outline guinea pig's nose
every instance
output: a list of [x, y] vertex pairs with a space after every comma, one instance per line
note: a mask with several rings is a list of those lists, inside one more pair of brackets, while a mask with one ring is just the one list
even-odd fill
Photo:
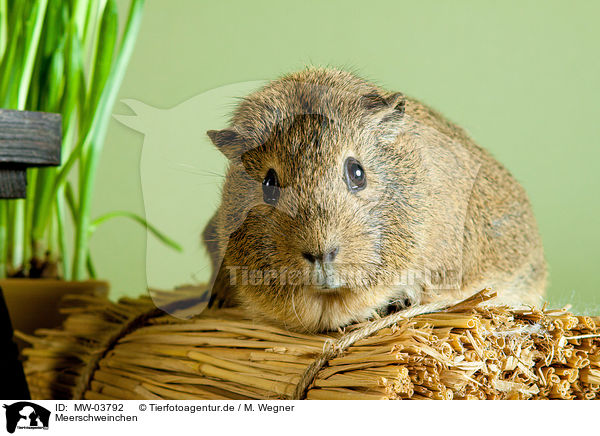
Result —
[[325, 253], [319, 252], [320, 253], [302, 252], [303, 257], [311, 263], [315, 263], [317, 261], [324, 263], [333, 262], [339, 252], [339, 247], [336, 247]]

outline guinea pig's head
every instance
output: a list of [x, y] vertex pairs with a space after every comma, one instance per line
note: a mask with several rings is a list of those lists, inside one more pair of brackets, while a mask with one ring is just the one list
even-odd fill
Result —
[[404, 136], [405, 99], [401, 94], [385, 92], [347, 73], [327, 70], [308, 70], [279, 80], [246, 98], [236, 110], [230, 128], [207, 132], [213, 142], [229, 158], [230, 163], [217, 216], [217, 240], [231, 284], [236, 291], [238, 301], [257, 316], [295, 330], [314, 331], [333, 329], [371, 316], [398, 295], [394, 286], [398, 272], [407, 267], [415, 246], [415, 234], [418, 230], [417, 201], [421, 196], [419, 184], [419, 154]]

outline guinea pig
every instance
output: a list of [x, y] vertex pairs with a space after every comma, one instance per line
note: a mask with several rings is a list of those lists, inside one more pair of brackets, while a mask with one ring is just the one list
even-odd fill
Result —
[[212, 305], [241, 305], [258, 320], [271, 322], [291, 330], [313, 332], [330, 330], [376, 317], [407, 306], [468, 295], [489, 286], [498, 292], [497, 302], [515, 305], [538, 304], [545, 291], [547, 272], [540, 235], [525, 191], [506, 169], [459, 128], [422, 103], [396, 92], [389, 92], [350, 73], [333, 69], [309, 68], [273, 81], [240, 101], [227, 128], [206, 132], [214, 144], [229, 159], [220, 205], [202, 235], [212, 263]]

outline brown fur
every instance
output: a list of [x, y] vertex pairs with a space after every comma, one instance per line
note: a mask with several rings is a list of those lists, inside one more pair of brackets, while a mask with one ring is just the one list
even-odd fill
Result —
[[[204, 240], [213, 262], [214, 298], [222, 304], [242, 304], [257, 317], [297, 330], [314, 331], [333, 329], [383, 313], [390, 304], [395, 307], [467, 294], [488, 286], [498, 290], [502, 303], [537, 303], [545, 291], [546, 271], [541, 240], [526, 193], [503, 166], [470, 139], [464, 131], [418, 101], [383, 90], [347, 72], [312, 68], [286, 76], [245, 98], [235, 111], [229, 129], [207, 132], [215, 144], [230, 160], [220, 206], [204, 232]], [[327, 291], [304, 280], [288, 280], [296, 274], [306, 278], [315, 272], [314, 266], [302, 256], [303, 252], [325, 253], [337, 246], [340, 252], [329, 267], [342, 286]], [[344, 160], [352, 155], [364, 166], [368, 186], [360, 192], [350, 192], [343, 178]], [[281, 184], [281, 196], [275, 206], [264, 203], [261, 183], [270, 167], [276, 171]], [[268, 275], [270, 280], [243, 281], [244, 267]], [[428, 271], [440, 272], [447, 276], [442, 285], [417, 274]], [[398, 281], [398, 273], [405, 271], [418, 272], [413, 279]], [[237, 267], [234, 282], [231, 267]]]

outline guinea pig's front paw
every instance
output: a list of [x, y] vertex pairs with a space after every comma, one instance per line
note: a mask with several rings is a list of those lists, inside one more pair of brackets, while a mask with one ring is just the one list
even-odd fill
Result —
[[415, 299], [409, 296], [402, 296], [401, 298], [395, 299], [391, 301], [385, 306], [381, 308], [377, 311], [378, 315], [383, 317], [399, 311], [405, 309], [414, 305], [418, 303]]

